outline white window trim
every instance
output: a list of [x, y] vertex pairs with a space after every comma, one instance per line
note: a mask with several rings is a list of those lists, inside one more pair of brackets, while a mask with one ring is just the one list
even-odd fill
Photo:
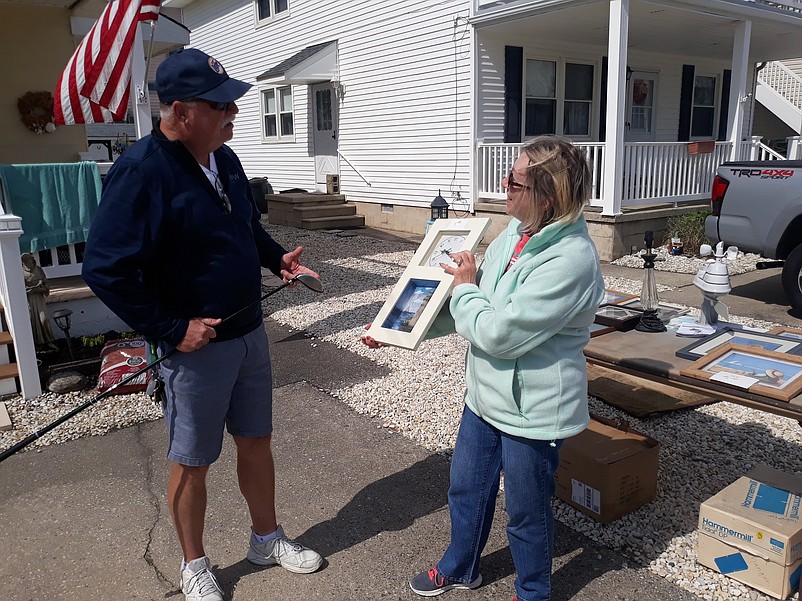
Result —
[[593, 141], [597, 138], [593, 132], [598, 132], [598, 127], [600, 107], [600, 66], [597, 61], [590, 59], [578, 59], [526, 53], [524, 57], [524, 80], [522, 84], [522, 112], [521, 119], [522, 129], [521, 134], [525, 139], [526, 113], [526, 61], [531, 60], [536, 60], [552, 62], [556, 63], [556, 77], [555, 81], [556, 91], [556, 102], [555, 125], [560, 130], [554, 133], [558, 135], [565, 135], [563, 131], [565, 99], [565, 75], [567, 63], [589, 65], [593, 67], [593, 98], [590, 104], [589, 127], [589, 134], [585, 136], [575, 135], [570, 136], [571, 140], [582, 141]]
[[[295, 142], [296, 121], [295, 94], [292, 85], [273, 85], [271, 86], [264, 86], [259, 88], [260, 122], [261, 141], [268, 144], [283, 143], [291, 143]], [[286, 88], [291, 89], [292, 101], [293, 129], [293, 133], [289, 135], [267, 136], [264, 124], [264, 118], [266, 114], [266, 110], [264, 98], [264, 92], [274, 90], [277, 112], [277, 127], [280, 128], [280, 103], [279, 90]]]
[[275, 0], [269, 0], [271, 3], [271, 16], [264, 19], [260, 19], [259, 16], [258, 2], [254, 0], [253, 4], [254, 18], [254, 22], [257, 29], [279, 20], [289, 17], [291, 9], [290, 5], [292, 0], [288, 0], [288, 5], [286, 10], [279, 13], [275, 13]]
[[[689, 141], [717, 139], [718, 135], [718, 128], [721, 106], [723, 77], [721, 73], [694, 72], [694, 81], [693, 92], [695, 92], [695, 77], [711, 77], [715, 79], [713, 107], [713, 118], [712, 131], [710, 135], [700, 136], [695, 136], [689, 134]], [[691, 103], [691, 107], [690, 126], [692, 131], [693, 119], [693, 114], [695, 107], [692, 94]]]

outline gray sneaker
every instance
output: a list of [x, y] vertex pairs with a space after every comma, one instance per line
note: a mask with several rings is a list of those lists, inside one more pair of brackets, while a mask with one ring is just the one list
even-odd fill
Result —
[[186, 601], [223, 601], [223, 592], [211, 569], [211, 562], [206, 556], [193, 560], [181, 571], [180, 580], [182, 592], [184, 593]]
[[261, 545], [255, 542], [252, 535], [250, 539], [250, 546], [246, 558], [252, 563], [263, 566], [273, 565], [277, 564], [291, 572], [303, 574], [315, 572], [322, 565], [323, 559], [318, 553], [288, 538], [285, 534], [282, 527], [278, 526], [275, 538]]

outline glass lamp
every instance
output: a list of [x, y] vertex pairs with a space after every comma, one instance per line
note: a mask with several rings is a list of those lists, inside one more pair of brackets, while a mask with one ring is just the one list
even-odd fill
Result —
[[646, 252], [640, 256], [644, 262], [644, 276], [640, 300], [643, 309], [643, 313], [639, 322], [636, 327], [636, 330], [644, 332], [661, 332], [666, 331], [666, 327], [660, 319], [657, 312], [659, 301], [656, 283], [654, 276], [654, 261], [656, 256], [653, 252], [653, 231], [646, 231], [644, 236], [644, 241], [646, 248]]
[[58, 327], [63, 331], [66, 338], [69, 352], [71, 359], [75, 361], [75, 358], [71, 338], [69, 332], [71, 321], [72, 310], [68, 309], [60, 309], [52, 313], [52, 317]]

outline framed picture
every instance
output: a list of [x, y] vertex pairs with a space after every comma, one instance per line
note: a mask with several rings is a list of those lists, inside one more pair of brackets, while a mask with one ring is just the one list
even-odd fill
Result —
[[372, 323], [369, 333], [378, 342], [413, 350], [417, 348], [425, 336], [435, 318], [449, 297], [453, 286], [453, 277], [445, 272], [441, 264], [453, 264], [450, 254], [461, 251], [474, 251], [485, 233], [490, 222], [490, 218], [468, 218], [464, 219], [439, 219], [435, 220], [407, 267]]
[[602, 335], [612, 331], [616, 331], [614, 327], [601, 324], [597, 323], [593, 323], [590, 327], [590, 336], [591, 338]]
[[802, 329], [793, 328], [784, 326], [778, 326], [768, 331], [771, 334], [777, 335], [781, 337], [798, 340], [802, 341]]
[[[680, 305], [676, 305], [668, 303], [658, 302], [657, 314], [661, 321], [667, 323], [672, 319], [690, 312], [690, 308]], [[617, 305], [639, 311], [644, 310], [639, 297], [621, 302]]]
[[687, 359], [695, 360], [705, 355], [723, 344], [729, 343], [747, 347], [758, 347], [766, 350], [780, 353], [797, 354], [802, 353], [802, 339], [792, 339], [769, 333], [756, 332], [725, 327], [715, 333], [695, 341], [687, 346], [676, 351], [676, 356]]
[[612, 304], [616, 304], [640, 298], [636, 295], [630, 294], [614, 290], [606, 289], [604, 290], [605, 295], [601, 303], [601, 306]]
[[604, 305], [597, 310], [595, 316], [595, 323], [614, 327], [619, 330], [628, 330], [633, 328], [641, 318], [642, 312], [626, 308], [616, 305]]
[[758, 381], [748, 387], [749, 391], [783, 401], [788, 401], [802, 392], [802, 357], [769, 351], [756, 347], [746, 347], [730, 343], [719, 346], [686, 368], [680, 370], [681, 375], [708, 381], [716, 374], [722, 372], [755, 379]]

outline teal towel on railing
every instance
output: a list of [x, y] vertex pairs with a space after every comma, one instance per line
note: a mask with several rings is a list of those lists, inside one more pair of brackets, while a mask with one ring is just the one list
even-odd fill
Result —
[[19, 240], [21, 252], [35, 252], [68, 244], [80, 243], [86, 240], [91, 222], [100, 200], [101, 182], [96, 163], [92, 162], [0, 165], [0, 175], [7, 211], [21, 217], [23, 233]]

